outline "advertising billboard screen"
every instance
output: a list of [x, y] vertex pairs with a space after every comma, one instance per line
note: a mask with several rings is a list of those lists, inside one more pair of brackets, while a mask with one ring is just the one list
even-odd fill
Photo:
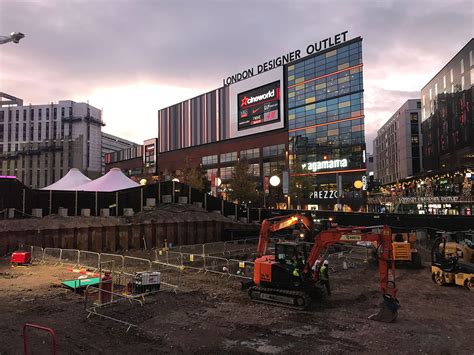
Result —
[[238, 108], [238, 131], [280, 121], [280, 80], [272, 83], [238, 94], [238, 98], [237, 102]]

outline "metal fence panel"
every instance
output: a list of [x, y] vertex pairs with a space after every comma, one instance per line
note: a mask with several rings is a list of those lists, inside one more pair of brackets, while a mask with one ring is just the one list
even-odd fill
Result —
[[60, 263], [61, 249], [59, 248], [44, 248], [43, 259], [44, 262], [51, 263], [55, 264]]
[[149, 271], [151, 268], [151, 261], [147, 259], [140, 258], [128, 256], [124, 256], [124, 263], [123, 272], [130, 274], [133, 274], [137, 272], [145, 271]]
[[232, 254], [243, 253], [246, 251], [245, 248], [245, 239], [243, 239], [239, 240], [229, 241], [225, 242], [225, 254], [230, 255]]
[[69, 264], [74, 266], [79, 264], [79, 250], [75, 249], [61, 249], [61, 253], [60, 262], [62, 264]]
[[204, 244], [204, 254], [207, 255], [224, 255], [225, 251], [225, 242], [215, 242], [211, 243], [208, 243]]
[[249, 261], [244, 261], [240, 260], [230, 259], [229, 262], [229, 268], [228, 272], [230, 276], [242, 278], [251, 279], [253, 278], [254, 268], [254, 263]]
[[182, 257], [181, 253], [177, 252], [169, 251], [165, 254], [167, 254], [166, 263], [176, 266], [182, 266]]
[[202, 254], [181, 253], [182, 259], [182, 265], [187, 269], [192, 269], [200, 271], [205, 269], [205, 256], [201, 255]]
[[43, 262], [44, 253], [44, 249], [41, 247], [35, 246], [31, 246], [32, 261], [35, 262]]
[[100, 255], [99, 253], [80, 250], [79, 253], [79, 265], [95, 269], [99, 269], [100, 263]]
[[203, 244], [195, 244], [191, 245], [182, 245], [180, 248], [180, 252], [182, 253], [197, 254], [202, 255], [204, 252], [204, 248]]
[[108, 262], [109, 264], [112, 260], [113, 262], [113, 267], [115, 272], [121, 272], [123, 269], [124, 261], [124, 257], [121, 255], [111, 254], [105, 253], [101, 253], [100, 256], [100, 263], [102, 264], [102, 268], [108, 270], [110, 265], [107, 265]]
[[206, 272], [210, 272], [224, 274], [228, 274], [228, 259], [222, 258], [221, 257], [205, 256], [205, 270]]

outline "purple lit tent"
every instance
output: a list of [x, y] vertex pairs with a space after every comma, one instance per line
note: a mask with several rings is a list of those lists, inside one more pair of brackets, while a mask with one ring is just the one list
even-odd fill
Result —
[[76, 168], [72, 168], [66, 175], [59, 180], [52, 184], [41, 189], [43, 190], [64, 191], [74, 191], [78, 190], [80, 186], [85, 184], [91, 182], [91, 179], [82, 174], [81, 171]]

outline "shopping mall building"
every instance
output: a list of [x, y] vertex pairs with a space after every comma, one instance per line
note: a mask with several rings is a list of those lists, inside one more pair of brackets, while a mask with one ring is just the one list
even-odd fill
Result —
[[[356, 210], [364, 206], [363, 188], [356, 189], [353, 183], [364, 181], [366, 172], [365, 153], [363, 86], [362, 37], [350, 39], [347, 31], [246, 69], [223, 79], [223, 86], [193, 98], [159, 110], [158, 119], [157, 173], [162, 179], [180, 178], [187, 166], [201, 166], [207, 171], [208, 179], [222, 182], [215, 192], [225, 197], [235, 166], [239, 160], [246, 159], [258, 185], [262, 190], [280, 189], [281, 201], [294, 207], [324, 209], [342, 208]], [[297, 178], [309, 180], [312, 187], [296, 198], [292, 189]], [[278, 187], [267, 186], [268, 177], [279, 176], [282, 183]]]

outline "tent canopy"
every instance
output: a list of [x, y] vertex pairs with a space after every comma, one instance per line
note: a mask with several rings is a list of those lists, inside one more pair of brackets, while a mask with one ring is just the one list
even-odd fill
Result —
[[118, 168], [112, 168], [108, 173], [101, 177], [83, 185], [78, 188], [78, 190], [83, 191], [111, 192], [126, 189], [140, 186], [139, 184], [130, 179]]
[[59, 180], [52, 184], [41, 189], [43, 190], [66, 191], [74, 191], [79, 190], [78, 187], [87, 183], [92, 180], [82, 174], [80, 170], [76, 168], [72, 168], [66, 175]]

